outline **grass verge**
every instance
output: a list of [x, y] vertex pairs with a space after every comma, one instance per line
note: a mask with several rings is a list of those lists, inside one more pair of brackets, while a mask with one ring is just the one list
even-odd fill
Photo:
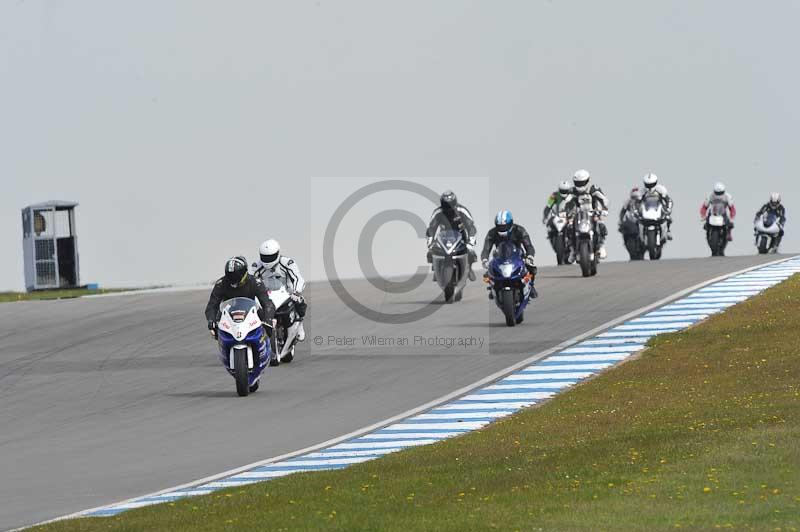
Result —
[[135, 289], [126, 288], [120, 289], [92, 289], [79, 288], [75, 289], [44, 290], [31, 292], [0, 292], [0, 303], [20, 301], [41, 300], [50, 300], [75, 298], [84, 296], [129, 291], [137, 290]]
[[685, 332], [659, 336], [641, 356], [539, 406], [497, 422], [483, 430], [434, 445], [412, 449], [339, 471], [301, 474], [173, 503], [129, 511], [115, 517], [72, 520], [36, 528], [44, 531], [225, 530], [398, 530], [404, 532], [438, 530], [628, 530], [729, 528], [767, 530], [794, 530], [800, 527], [800, 318], [800, 278], [796, 277]]

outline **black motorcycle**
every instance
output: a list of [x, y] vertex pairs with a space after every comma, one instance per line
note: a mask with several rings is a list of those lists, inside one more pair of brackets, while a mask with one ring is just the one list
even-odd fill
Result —
[[470, 267], [469, 260], [469, 252], [465, 241], [460, 231], [447, 228], [442, 225], [438, 229], [432, 241], [430, 249], [435, 280], [443, 292], [445, 301], [449, 303], [462, 300], [463, 290], [467, 281]]

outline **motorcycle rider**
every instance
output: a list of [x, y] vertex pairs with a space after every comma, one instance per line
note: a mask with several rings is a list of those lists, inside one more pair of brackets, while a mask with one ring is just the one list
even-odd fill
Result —
[[220, 304], [224, 301], [237, 297], [257, 299], [261, 306], [257, 313], [270, 336], [275, 312], [275, 308], [268, 296], [266, 288], [261, 280], [248, 274], [247, 261], [243, 256], [230, 257], [226, 262], [224, 276], [216, 281], [210, 295], [205, 311], [205, 315], [212, 337], [217, 338], [217, 324], [220, 312]]
[[553, 215], [558, 212], [558, 207], [569, 193], [571, 191], [572, 187], [568, 181], [562, 181], [559, 185], [557, 190], [552, 193], [548, 198], [546, 205], [543, 211], [542, 223], [546, 226]]
[[[534, 261], [535, 250], [528, 233], [523, 226], [514, 223], [512, 212], [505, 210], [500, 210], [495, 217], [495, 226], [487, 232], [485, 239], [481, 257], [483, 268], [488, 270], [489, 260], [489, 256], [493, 248], [502, 242], [509, 241], [521, 249], [524, 256], [524, 260], [527, 268], [532, 277], [531, 288], [531, 297], [535, 299], [538, 295], [533, 285], [537, 271]], [[490, 289], [489, 294], [490, 299], [494, 296]]]
[[628, 199], [624, 202], [619, 214], [619, 219], [618, 228], [620, 232], [624, 231], [622, 227], [626, 217], [631, 214], [634, 216], [638, 217], [639, 207], [642, 197], [641, 191], [638, 186], [631, 189]]
[[778, 192], [771, 193], [769, 201], [760, 208], [755, 215], [754, 220], [754, 224], [760, 216], [767, 212], [773, 212], [778, 219], [779, 232], [777, 237], [773, 241], [772, 249], [776, 252], [784, 235], [784, 228], [786, 221], [786, 212], [785, 208], [781, 203], [781, 198]]
[[260, 244], [259, 251], [260, 259], [253, 264], [255, 269], [254, 275], [264, 282], [269, 278], [276, 279], [284, 285], [294, 301], [299, 324], [298, 325], [297, 339], [301, 342], [305, 340], [305, 332], [303, 322], [307, 309], [307, 304], [302, 294], [306, 284], [297, 264], [293, 259], [280, 253], [280, 245], [276, 239], [269, 239]]
[[736, 210], [731, 195], [727, 193], [725, 185], [720, 181], [714, 184], [713, 192], [703, 203], [700, 210], [701, 217], [704, 224], [704, 229], [708, 230], [707, 215], [709, 208], [714, 204], [722, 204], [725, 209], [727, 226], [727, 240], [732, 242], [732, 229], [735, 227], [733, 221], [736, 215]]
[[[576, 171], [573, 177], [573, 187], [562, 203], [562, 210], [570, 210], [577, 207], [577, 197], [587, 194], [592, 197], [592, 207], [599, 215], [597, 222], [598, 228], [598, 252], [600, 259], [604, 259], [608, 256], [605, 247], [605, 240], [608, 233], [604, 220], [608, 213], [609, 203], [607, 197], [603, 192], [601, 188], [590, 183], [591, 177], [590, 173], [586, 169], [581, 169]], [[575, 243], [573, 242], [571, 246], [569, 262], [574, 262], [575, 258]]]
[[467, 246], [469, 267], [468, 272], [469, 281], [475, 281], [476, 277], [471, 265], [477, 260], [475, 249], [477, 232], [473, 218], [470, 212], [466, 207], [459, 203], [454, 192], [450, 190], [445, 190], [440, 197], [440, 206], [433, 211], [426, 234], [428, 250], [427, 255], [427, 263], [432, 264], [432, 253], [430, 249], [437, 231], [440, 225], [459, 231]]
[[673, 201], [669, 195], [666, 187], [658, 183], [658, 176], [653, 173], [648, 173], [643, 178], [644, 188], [642, 191], [642, 198], [652, 195], [657, 195], [661, 202], [667, 227], [666, 236], [667, 240], [672, 240], [671, 227], [672, 223], [672, 219], [671, 215], [673, 207]]

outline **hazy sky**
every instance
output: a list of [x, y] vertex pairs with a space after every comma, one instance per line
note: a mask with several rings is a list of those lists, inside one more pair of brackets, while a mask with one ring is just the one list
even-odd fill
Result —
[[[319, 271], [320, 218], [351, 190], [352, 180], [317, 180], [311, 193], [311, 177], [439, 177], [421, 181], [459, 191], [459, 176], [476, 177], [463, 185], [461, 196], [480, 215], [479, 230], [487, 230], [493, 210], [508, 208], [533, 233], [541, 264], [553, 261], [539, 217], [547, 194], [577, 168], [586, 167], [611, 198], [615, 212], [632, 184], [650, 169], [658, 174], [676, 201], [675, 239], [664, 256], [707, 255], [696, 209], [717, 178], [726, 182], [742, 214], [730, 253], [752, 253], [751, 215], [773, 189], [783, 193], [791, 217], [799, 211], [800, 105], [797, 98], [800, 3], [792, 0], [763, 2], [522, 1], [274, 2], [0, 0], [0, 248], [0, 289], [23, 287], [20, 207], [52, 198], [79, 201], [78, 224], [83, 281], [119, 285], [206, 281], [218, 276], [227, 255], [246, 252], [251, 259], [260, 240], [273, 235], [309, 270]], [[380, 231], [376, 263], [386, 274], [412, 270], [424, 255], [424, 247], [407, 226], [395, 223]], [[625, 258], [613, 222], [609, 250], [611, 258]], [[790, 222], [784, 250], [800, 250], [800, 237]], [[375, 199], [368, 205], [376, 211], [397, 205], [397, 198]], [[342, 258], [341, 274], [357, 275], [355, 263]], [[429, 206], [409, 200], [408, 204], [427, 217]]]

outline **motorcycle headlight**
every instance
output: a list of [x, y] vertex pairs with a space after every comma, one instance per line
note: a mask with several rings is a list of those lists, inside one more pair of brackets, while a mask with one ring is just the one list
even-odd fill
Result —
[[578, 230], [583, 233], [587, 233], [590, 231], [591, 227], [590, 223], [587, 221], [583, 221], [578, 224]]
[[499, 267], [501, 274], [505, 277], [510, 277], [514, 274], [515, 269], [514, 265], [510, 263], [505, 263], [507, 264], [501, 264]]

